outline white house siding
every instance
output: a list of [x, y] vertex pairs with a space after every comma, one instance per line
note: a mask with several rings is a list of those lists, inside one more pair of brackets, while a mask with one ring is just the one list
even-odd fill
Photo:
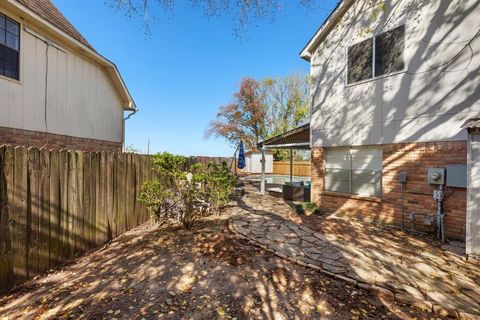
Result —
[[467, 197], [467, 218], [466, 241], [466, 253], [475, 255], [480, 257], [480, 133], [473, 133], [470, 138], [469, 145], [469, 172], [468, 183], [469, 185]]
[[[380, 2], [364, 0], [357, 0], [335, 28], [328, 35], [311, 57], [311, 73], [313, 81], [311, 130], [313, 147], [435, 141], [466, 140], [466, 132], [460, 128], [464, 121], [480, 114], [480, 36], [475, 39], [444, 72], [437, 70], [435, 66], [440, 66], [455, 56], [475, 34], [480, 27], [480, 0], [455, 1], [445, 0], [401, 0]], [[346, 85], [346, 56], [348, 47], [372, 36], [394, 28], [405, 23], [405, 72], [358, 84]], [[372, 12], [376, 7], [377, 17]], [[383, 2], [385, 10], [380, 9]]]
[[[4, 127], [45, 132], [70, 136], [117, 142], [123, 142], [123, 109], [122, 104], [108, 76], [102, 67], [76, 54], [61, 46], [48, 46], [48, 76], [46, 76], [47, 68], [47, 44], [35, 36], [24, 30], [22, 25], [21, 42], [20, 82], [12, 81], [0, 76], [0, 126]], [[47, 84], [47, 104], [45, 121], [45, 85]], [[14, 15], [9, 17], [19, 21]], [[34, 30], [40, 35], [40, 30]]]

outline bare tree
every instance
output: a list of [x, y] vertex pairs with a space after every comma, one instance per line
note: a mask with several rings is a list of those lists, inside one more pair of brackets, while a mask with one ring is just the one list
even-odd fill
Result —
[[267, 78], [262, 81], [260, 87], [263, 105], [265, 106], [265, 125], [267, 138], [285, 132], [301, 125], [308, 121], [310, 108], [310, 97], [309, 76], [299, 73], [277, 78]]
[[[295, 3], [300, 7], [308, 9], [315, 8], [318, 2], [323, 0], [296, 0], [292, 1], [286, 0], [189, 0], [194, 8], [201, 9], [207, 17], [219, 16], [228, 13], [233, 13], [236, 20], [236, 26], [234, 30], [237, 34], [243, 31], [250, 22], [262, 19], [268, 19], [273, 20], [285, 7], [286, 3]], [[138, 16], [143, 18], [145, 27], [148, 29], [149, 25], [158, 15], [158, 11], [171, 12], [178, 0], [105, 0], [118, 10], [124, 11], [129, 16]]]

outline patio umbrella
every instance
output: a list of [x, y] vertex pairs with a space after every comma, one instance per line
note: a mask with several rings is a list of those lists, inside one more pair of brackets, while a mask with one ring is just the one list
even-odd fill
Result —
[[240, 141], [239, 150], [239, 154], [238, 159], [237, 168], [241, 169], [245, 168], [246, 165], [245, 160], [245, 155], [244, 146], [242, 141]]

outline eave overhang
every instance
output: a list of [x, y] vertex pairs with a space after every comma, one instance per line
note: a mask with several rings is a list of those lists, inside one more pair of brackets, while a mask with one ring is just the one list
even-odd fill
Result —
[[314, 35], [305, 46], [300, 53], [300, 57], [308, 61], [310, 61], [313, 54], [318, 47], [325, 38], [335, 26], [338, 22], [338, 21], [346, 12], [354, 2], [354, 0], [341, 0], [333, 10], [324, 22], [319, 28]]

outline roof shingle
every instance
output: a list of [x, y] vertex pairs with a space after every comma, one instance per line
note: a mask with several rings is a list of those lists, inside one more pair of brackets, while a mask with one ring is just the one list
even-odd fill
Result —
[[95, 50], [89, 43], [80, 33], [65, 17], [53, 4], [50, 0], [15, 0], [19, 3], [29, 9], [48, 22], [89, 48]]

